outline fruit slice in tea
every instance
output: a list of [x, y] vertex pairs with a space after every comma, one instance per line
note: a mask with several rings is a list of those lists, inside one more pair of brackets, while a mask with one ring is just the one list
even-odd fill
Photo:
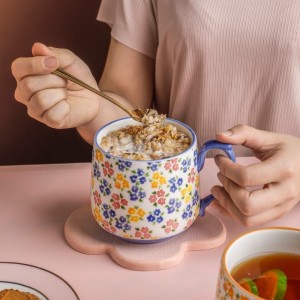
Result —
[[243, 278], [238, 281], [238, 282], [240, 285], [241, 286], [248, 291], [253, 294], [258, 296], [259, 295], [258, 293], [258, 289], [256, 284], [252, 279], [248, 278]]
[[258, 291], [260, 297], [269, 300], [283, 300], [287, 289], [287, 279], [286, 274], [282, 271], [278, 269], [273, 269], [265, 272], [256, 279], [254, 280], [256, 284]]

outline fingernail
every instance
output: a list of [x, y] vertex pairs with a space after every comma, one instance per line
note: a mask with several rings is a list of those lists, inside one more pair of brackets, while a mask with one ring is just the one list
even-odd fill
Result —
[[45, 68], [49, 69], [56, 68], [58, 65], [58, 61], [56, 57], [49, 56], [51, 57], [47, 57], [43, 59], [43, 64]]
[[228, 136], [232, 135], [232, 131], [229, 130], [227, 131], [216, 133], [219, 135]]

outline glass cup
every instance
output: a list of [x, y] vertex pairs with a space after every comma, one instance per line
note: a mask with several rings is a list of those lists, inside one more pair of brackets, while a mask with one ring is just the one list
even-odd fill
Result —
[[[232, 299], [247, 300], [264, 300], [258, 296], [251, 293], [237, 283], [232, 275], [232, 271], [240, 264], [252, 258], [269, 254], [283, 253], [300, 255], [300, 230], [295, 228], [277, 227], [270, 227], [261, 229], [253, 230], [241, 235], [230, 243], [224, 251], [221, 259], [221, 263], [215, 299], [218, 300]], [[245, 270], [250, 277], [252, 271], [248, 270]], [[254, 271], [257, 267], [253, 267]], [[300, 295], [296, 299], [300, 299]]]

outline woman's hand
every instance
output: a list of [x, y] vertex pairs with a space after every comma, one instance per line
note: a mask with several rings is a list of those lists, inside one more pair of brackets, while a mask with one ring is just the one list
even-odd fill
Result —
[[[300, 199], [300, 139], [293, 136], [263, 131], [244, 125], [238, 125], [225, 132], [216, 134], [216, 138], [221, 142], [244, 146], [252, 149], [254, 154], [261, 162], [255, 163], [248, 166], [242, 166], [221, 155], [216, 156], [215, 160], [217, 165], [220, 170], [218, 177], [223, 186], [214, 186], [211, 191], [216, 200], [213, 203], [216, 208], [230, 215], [246, 226], [256, 226], [278, 218], [291, 210], [297, 204]], [[251, 191], [246, 188], [260, 186], [261, 188]]]
[[33, 57], [23, 58], [16, 59], [12, 64], [12, 73], [17, 82], [17, 87], [15, 93], [16, 100], [25, 105], [29, 116], [51, 127], [59, 129], [77, 127], [87, 123], [94, 119], [98, 113], [99, 107], [99, 97], [87, 90], [73, 83], [59, 77], [50, 73], [59, 67], [80, 78], [96, 88], [97, 84], [91, 73], [87, 65], [69, 50], [47, 47], [40, 43], [35, 43], [32, 48]]

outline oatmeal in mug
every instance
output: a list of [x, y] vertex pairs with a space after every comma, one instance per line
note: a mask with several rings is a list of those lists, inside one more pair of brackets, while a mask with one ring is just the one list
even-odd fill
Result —
[[[212, 194], [200, 200], [199, 187], [199, 173], [203, 166], [207, 150], [213, 149], [222, 149], [232, 160], [236, 160], [231, 145], [225, 144], [215, 141], [207, 141], [198, 152], [196, 135], [190, 127], [179, 121], [167, 118], [161, 123], [142, 124], [129, 117], [111, 122], [98, 130], [94, 138], [91, 183], [91, 207], [95, 221], [106, 231], [127, 241], [139, 243], [150, 243], [159, 242], [181, 233], [190, 227], [199, 215], [203, 216], [206, 208], [213, 199]], [[133, 140], [139, 136], [137, 145]]]

